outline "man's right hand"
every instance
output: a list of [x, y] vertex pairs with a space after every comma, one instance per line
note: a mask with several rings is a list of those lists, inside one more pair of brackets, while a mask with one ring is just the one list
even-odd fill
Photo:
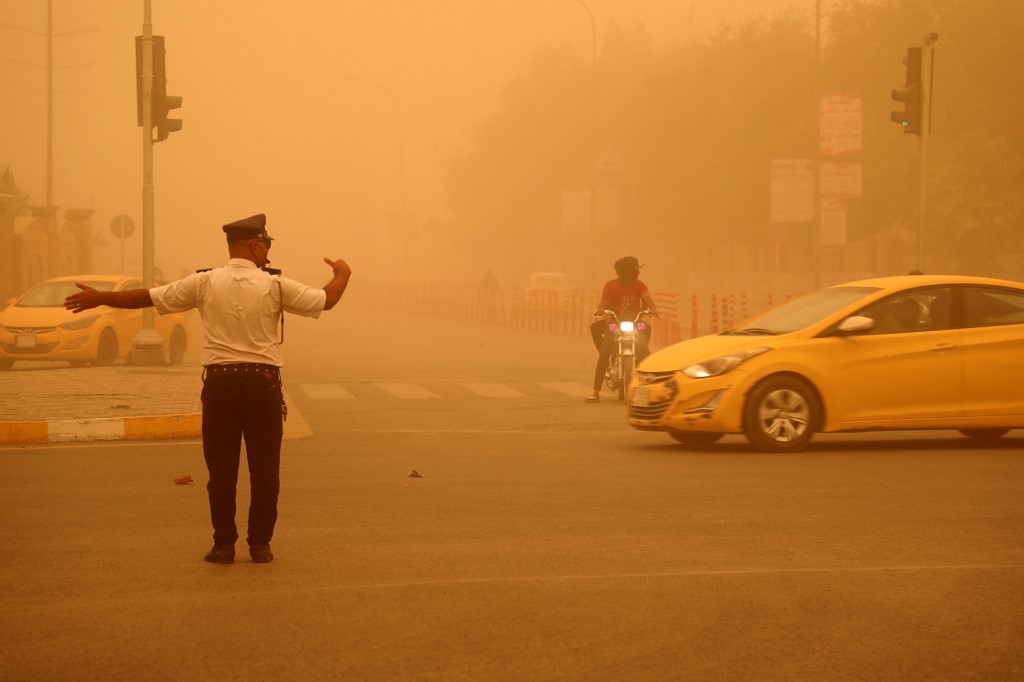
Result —
[[331, 267], [335, 277], [323, 287], [326, 294], [326, 299], [324, 309], [329, 310], [335, 306], [342, 296], [348, 284], [351, 273], [351, 269], [347, 263], [341, 259], [332, 260], [325, 257], [324, 262]]
[[343, 259], [332, 260], [325, 257], [324, 262], [330, 266], [335, 276], [344, 275], [351, 275], [351, 270], [347, 263]]

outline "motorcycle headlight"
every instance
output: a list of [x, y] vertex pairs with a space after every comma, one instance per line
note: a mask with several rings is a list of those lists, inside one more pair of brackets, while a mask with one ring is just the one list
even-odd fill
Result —
[[771, 349], [764, 347], [736, 351], [715, 357], [705, 361], [691, 365], [682, 370], [685, 375], [695, 379], [719, 376], [729, 372], [738, 367], [748, 360], [764, 353]]
[[622, 321], [620, 324], [621, 331], [626, 332], [630, 332], [634, 331], [634, 323], [631, 321]]
[[98, 319], [98, 315], [92, 315], [81, 318], [76, 318], [70, 322], [65, 323], [59, 326], [63, 329], [70, 330], [80, 330], [88, 327]]

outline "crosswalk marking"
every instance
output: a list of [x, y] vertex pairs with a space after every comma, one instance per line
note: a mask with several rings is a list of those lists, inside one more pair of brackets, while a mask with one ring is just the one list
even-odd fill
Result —
[[375, 385], [390, 394], [398, 398], [407, 399], [430, 399], [441, 398], [435, 393], [415, 384], [403, 383], [376, 383]]
[[[342, 383], [300, 382], [296, 384], [306, 396], [313, 400], [354, 400], [379, 398], [380, 394], [373, 391], [383, 391], [392, 398], [414, 400], [467, 397], [463, 390], [482, 398], [507, 399], [549, 398], [556, 394], [578, 398], [591, 394], [591, 389], [582, 383], [568, 382], [529, 382], [517, 381], [514, 388], [506, 383], [478, 381], [461, 381], [452, 379], [442, 381], [426, 382], [431, 388], [412, 382], [362, 382]], [[374, 387], [368, 393], [367, 387]], [[460, 389], [445, 388], [456, 386]]]
[[336, 384], [312, 383], [299, 383], [300, 388], [311, 398], [319, 400], [324, 399], [353, 399], [356, 397], [350, 392]]
[[582, 384], [570, 382], [543, 382], [539, 385], [562, 394], [577, 397], [590, 395], [593, 390], [589, 387]]
[[471, 391], [483, 397], [492, 398], [523, 398], [527, 397], [525, 394], [502, 384], [490, 383], [463, 383], [462, 385]]

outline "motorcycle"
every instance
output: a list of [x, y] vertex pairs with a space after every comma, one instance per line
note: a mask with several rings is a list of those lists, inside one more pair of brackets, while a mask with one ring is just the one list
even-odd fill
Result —
[[637, 345], [637, 335], [645, 331], [647, 323], [642, 319], [651, 313], [647, 308], [641, 310], [631, 319], [620, 319], [614, 311], [606, 310], [598, 319], [604, 318], [608, 320], [609, 330], [614, 335], [616, 350], [611, 356], [605, 374], [605, 383], [610, 390], [617, 391], [620, 400], [624, 399], [627, 386], [635, 368]]

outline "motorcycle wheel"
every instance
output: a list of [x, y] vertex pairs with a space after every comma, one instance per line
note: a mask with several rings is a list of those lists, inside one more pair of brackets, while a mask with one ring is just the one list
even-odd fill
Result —
[[605, 382], [610, 391], [616, 391], [620, 389], [620, 385], [618, 379], [618, 359], [616, 355], [613, 355], [610, 360], [605, 376]]
[[624, 400], [627, 387], [633, 371], [633, 366], [634, 358], [631, 356], [625, 356], [621, 358], [621, 367], [622, 371], [620, 384], [618, 390], [618, 396], [620, 400]]

